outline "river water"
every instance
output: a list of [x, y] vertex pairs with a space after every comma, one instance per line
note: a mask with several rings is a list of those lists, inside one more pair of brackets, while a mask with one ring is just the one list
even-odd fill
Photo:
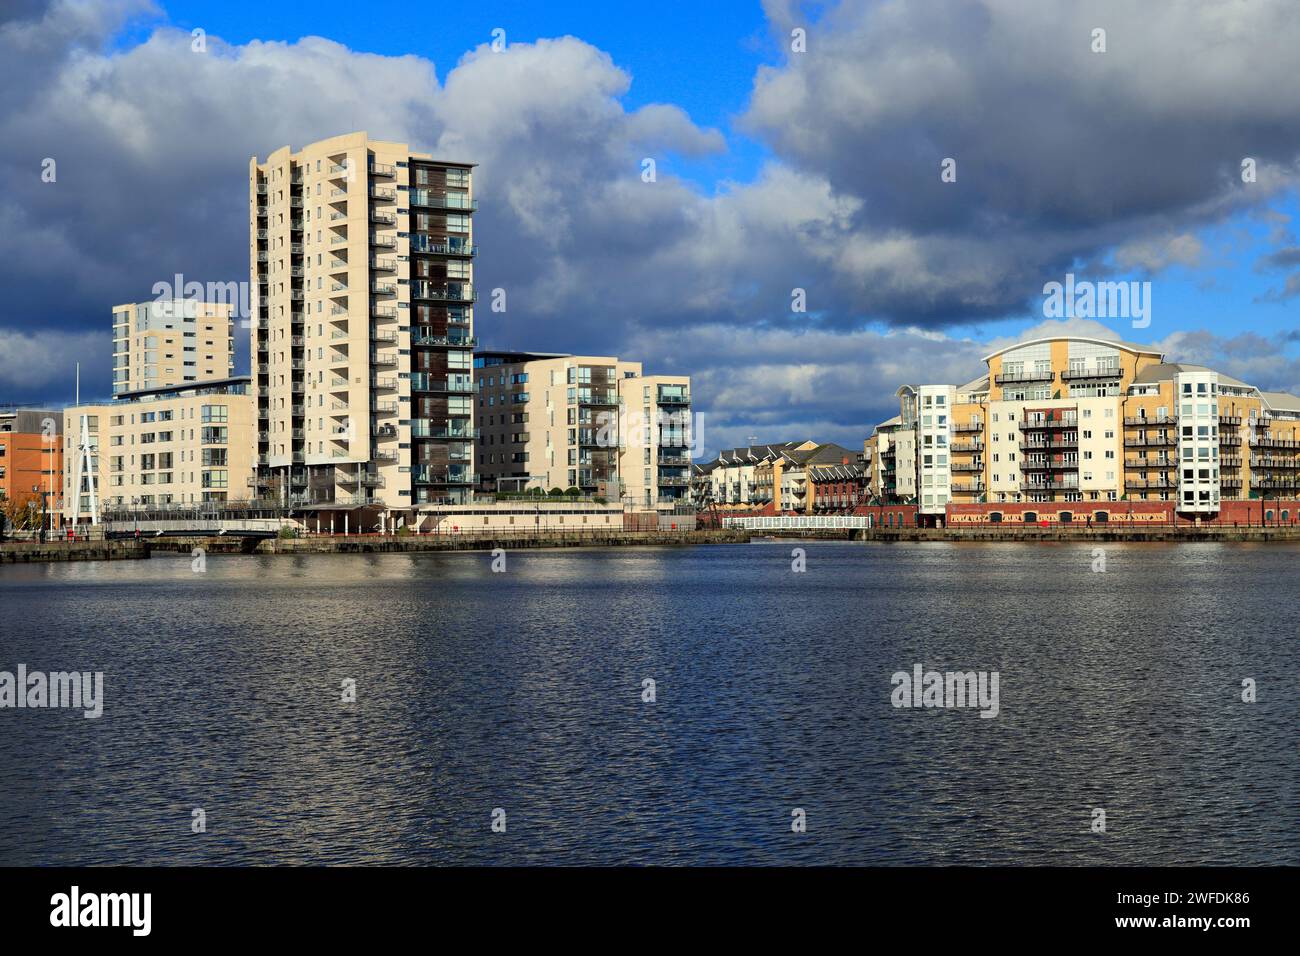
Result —
[[[147, 561], [0, 567], [0, 670], [103, 672], [103, 716], [58, 709], [0, 709], [0, 864], [515, 864], [1300, 864], [1296, 546], [1242, 544], [1108, 545], [1103, 552], [1070, 544], [876, 544], [784, 541], [737, 545], [510, 552], [500, 573], [487, 553], [353, 556], [159, 556]], [[998, 673], [997, 717], [982, 718], [978, 708], [894, 707], [892, 674], [930, 670]], [[1242, 702], [1243, 680], [1254, 681], [1256, 702]]]

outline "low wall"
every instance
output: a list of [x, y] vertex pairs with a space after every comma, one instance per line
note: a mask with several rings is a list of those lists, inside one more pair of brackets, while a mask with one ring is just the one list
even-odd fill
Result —
[[149, 557], [148, 547], [143, 542], [132, 540], [95, 541], [25, 542], [0, 542], [0, 563], [56, 562], [145, 559]]
[[1300, 527], [1300, 501], [1288, 500], [1222, 501], [1219, 513], [1212, 515], [1178, 513], [1176, 501], [1151, 501], [1015, 503], [948, 504], [946, 518], [949, 528], [1004, 524], [1073, 525], [1104, 524], [1137, 527], [1161, 525], [1239, 527], [1243, 526]]

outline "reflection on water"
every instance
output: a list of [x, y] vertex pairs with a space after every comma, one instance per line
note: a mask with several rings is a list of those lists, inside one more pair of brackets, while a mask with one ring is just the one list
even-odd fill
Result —
[[[181, 555], [138, 562], [9, 567], [0, 570], [0, 668], [104, 670], [106, 715], [94, 721], [66, 711], [0, 710], [0, 863], [1048, 863], [1183, 864], [1297, 863], [1296, 614], [1288, 588], [1297, 549], [1237, 545], [1107, 546], [1107, 573], [1092, 573], [1092, 548], [1067, 545], [858, 545], [805, 542], [808, 572], [791, 573], [791, 544], [509, 553], [507, 573], [491, 574], [489, 554], [263, 557], [210, 555], [202, 575]], [[938, 670], [999, 670], [1001, 714], [980, 720], [976, 711], [894, 710], [889, 676], [916, 663]], [[1242, 678], [1258, 681], [1259, 703], [1240, 703]], [[1107, 834], [1089, 832], [1092, 807], [1106, 809]], [[808, 833], [789, 832], [793, 807], [807, 811]], [[507, 833], [490, 832], [492, 808], [507, 810]], [[189, 832], [193, 808], [206, 810], [207, 833]], [[641, 703], [643, 678], [657, 681], [657, 703]], [[357, 681], [357, 703], [339, 702], [344, 679]]]

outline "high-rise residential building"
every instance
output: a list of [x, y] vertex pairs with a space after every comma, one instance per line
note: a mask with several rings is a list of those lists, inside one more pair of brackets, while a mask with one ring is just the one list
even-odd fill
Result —
[[63, 492], [63, 444], [62, 433], [63, 415], [59, 411], [32, 409], [15, 409], [0, 412], [0, 498], [42, 502], [48, 513], [57, 513]]
[[113, 306], [113, 395], [178, 386], [199, 381], [227, 379], [234, 374], [234, 341], [231, 321], [232, 305], [187, 299], [164, 299]]
[[690, 381], [686, 376], [642, 375], [642, 364], [606, 356], [494, 351], [476, 354], [478, 459], [485, 489], [495, 491], [570, 488], [643, 507], [655, 507], [689, 500], [692, 432]]
[[250, 261], [256, 292], [251, 330], [253, 374], [257, 404], [257, 494], [313, 505], [347, 507], [374, 504], [397, 510], [467, 501], [476, 482], [473, 439], [473, 211], [472, 164], [436, 160], [401, 143], [373, 140], [359, 131], [292, 150], [286, 146], [249, 165]]
[[1055, 336], [1011, 345], [987, 356], [988, 374], [965, 385], [906, 385], [899, 389], [900, 415], [878, 425], [869, 443], [872, 497], [885, 502], [915, 502], [922, 517], [943, 515], [948, 504], [1147, 501], [1176, 502], [1178, 513], [1206, 517], [1218, 512], [1223, 501], [1251, 498], [1294, 498], [1300, 491], [1300, 397], [1262, 390], [1204, 366], [1170, 362], [1151, 346], [1080, 336]]
[[[223, 502], [247, 497], [248, 479], [253, 473], [252, 456], [255, 408], [248, 376], [124, 393], [108, 403], [88, 403], [66, 407], [62, 416], [64, 471], [63, 498], [65, 518], [84, 523], [101, 510]], [[88, 434], [89, 469], [94, 478], [94, 494], [83, 469], [81, 446], [83, 420]]]

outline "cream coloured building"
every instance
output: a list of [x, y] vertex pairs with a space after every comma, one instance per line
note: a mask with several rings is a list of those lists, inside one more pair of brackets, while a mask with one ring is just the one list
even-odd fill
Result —
[[91, 491], [82, 474], [79, 449], [84, 419], [90, 438], [90, 463], [100, 510], [146, 506], [181, 505], [246, 498], [247, 478], [253, 473], [252, 440], [255, 406], [248, 377], [241, 377], [126, 393], [111, 402], [68, 406], [63, 413], [65, 469], [63, 500], [66, 520], [83, 522], [91, 520]]
[[[1266, 392], [1205, 366], [1168, 362], [1158, 349], [1133, 343], [1079, 336], [1057, 336], [1015, 344], [986, 356], [988, 374], [963, 386], [905, 386], [899, 389], [900, 415], [878, 426], [868, 443], [873, 461], [870, 492], [883, 502], [916, 502], [921, 515], [941, 515], [946, 504], [1173, 500], [1182, 513], [1207, 515], [1219, 512], [1221, 501], [1263, 497], [1294, 498], [1300, 490], [1300, 399], [1284, 393]], [[938, 456], [946, 442], [947, 488]]]
[[374, 140], [359, 131], [294, 149], [283, 147], [249, 164], [250, 266], [256, 292], [251, 339], [258, 428], [256, 432], [257, 494], [306, 505], [344, 507], [377, 504], [411, 516], [419, 506], [467, 501], [475, 484], [472, 369], [474, 284], [472, 164], [436, 160], [401, 143]]
[[234, 373], [234, 347], [231, 304], [205, 302], [192, 299], [169, 299], [113, 306], [113, 394], [171, 387], [198, 381], [227, 379]]
[[642, 374], [642, 364], [612, 357], [502, 351], [477, 353], [475, 360], [479, 470], [486, 490], [504, 492], [579, 488], [582, 492], [647, 508], [690, 499], [691, 410], [689, 377]]

